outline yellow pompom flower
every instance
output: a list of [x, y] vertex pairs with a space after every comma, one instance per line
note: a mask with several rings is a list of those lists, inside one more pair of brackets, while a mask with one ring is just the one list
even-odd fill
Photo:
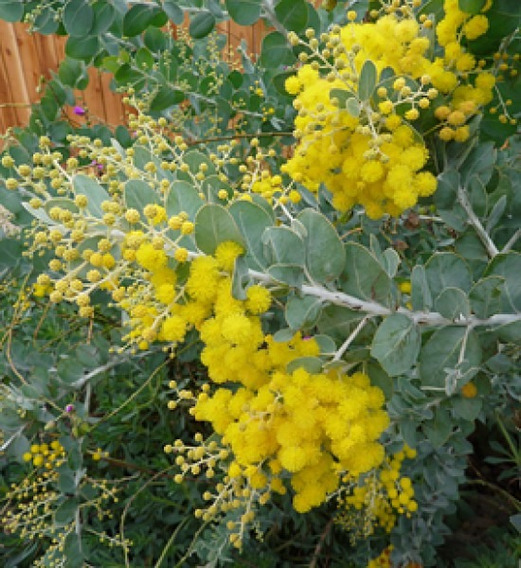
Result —
[[168, 317], [162, 322], [159, 338], [164, 341], [178, 342], [183, 340], [185, 336], [187, 327], [186, 322], [183, 318], [177, 315], [172, 316]]
[[144, 268], [151, 271], [166, 265], [167, 261], [167, 254], [162, 250], [155, 249], [150, 243], [143, 243], [138, 247], [136, 254], [136, 261]]
[[179, 247], [175, 250], [174, 255], [174, 259], [178, 262], [182, 263], [187, 261], [189, 255], [187, 249], [183, 247]]
[[252, 336], [252, 325], [248, 317], [240, 314], [231, 314], [222, 321], [221, 331], [224, 338], [233, 343], [239, 344], [249, 342]]
[[261, 314], [267, 311], [271, 304], [271, 293], [265, 288], [259, 285], [252, 285], [246, 291], [247, 297], [246, 306], [247, 310], [252, 314], [256, 315]]
[[217, 292], [217, 283], [219, 280], [219, 274], [217, 261], [212, 256], [201, 256], [192, 261], [190, 271], [190, 275], [187, 281], [185, 289], [192, 298], [205, 303], [209, 303], [213, 301]]
[[461, 393], [464, 398], [474, 398], [478, 395], [478, 390], [474, 382], [467, 382], [461, 389]]
[[228, 272], [232, 272], [234, 267], [236, 258], [245, 252], [244, 251], [243, 247], [239, 244], [233, 241], [226, 241], [219, 244], [215, 252], [215, 257], [217, 261], [219, 268]]
[[489, 22], [487, 17], [481, 14], [479, 14], [474, 16], [463, 25], [463, 31], [468, 40], [472, 40], [476, 39], [482, 35], [486, 33], [489, 27]]
[[286, 79], [285, 84], [285, 88], [289, 95], [296, 95], [300, 92], [301, 88], [301, 81], [295, 76], [291, 76]]
[[171, 284], [161, 284], [156, 288], [155, 293], [156, 298], [161, 302], [166, 305], [172, 303], [176, 296], [176, 291], [175, 287]]

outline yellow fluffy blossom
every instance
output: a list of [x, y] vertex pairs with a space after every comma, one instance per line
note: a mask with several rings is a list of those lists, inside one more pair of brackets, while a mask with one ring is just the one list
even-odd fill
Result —
[[[334, 373], [313, 375], [301, 368], [290, 374], [280, 371], [274, 372], [259, 389], [240, 388], [233, 396], [228, 389], [219, 388], [213, 396], [201, 395], [194, 410], [195, 419], [210, 421], [229, 446], [235, 458], [235, 467], [258, 469], [263, 462], [279, 464], [265, 471], [267, 481], [274, 475], [273, 469], [279, 474], [289, 473], [292, 487], [295, 492], [293, 503], [296, 510], [304, 512], [321, 504], [329, 494], [337, 489], [341, 476], [339, 472], [347, 470], [356, 476], [378, 466], [383, 461], [383, 449], [376, 441], [389, 421], [380, 409], [383, 398], [366, 397], [364, 406], [358, 407], [358, 415], [351, 419], [343, 418], [343, 407], [360, 388], [372, 390], [367, 378], [359, 374], [351, 377]], [[363, 424], [378, 421], [380, 426], [370, 431]], [[336, 417], [339, 426], [331, 429], [330, 425]], [[245, 412], [245, 403], [251, 409]], [[230, 471], [232, 476], [239, 472]]]
[[226, 241], [219, 244], [215, 252], [215, 257], [217, 261], [219, 268], [228, 272], [232, 272], [234, 267], [235, 261], [238, 256], [244, 253], [243, 247], [234, 241]]
[[151, 271], [166, 265], [167, 259], [166, 253], [162, 250], [155, 249], [151, 243], [143, 243], [138, 247], [136, 254], [136, 261], [144, 268]]
[[[409, 11], [388, 13], [371, 22], [350, 22], [338, 31], [329, 33], [329, 44], [342, 46], [335, 57], [334, 70], [323, 71], [315, 64], [304, 64], [294, 76], [286, 80], [286, 88], [289, 94], [295, 95], [294, 106], [297, 111], [294, 134], [297, 140], [295, 152], [282, 169], [295, 180], [315, 193], [322, 183], [332, 194], [333, 205], [340, 211], [346, 211], [358, 204], [364, 206], [368, 217], [378, 218], [385, 214], [398, 215], [435, 191], [437, 183], [433, 175], [425, 170], [429, 157], [424, 139], [409, 125], [420, 119], [425, 111], [433, 106], [435, 117], [440, 121], [439, 135], [442, 140], [464, 142], [470, 133], [465, 123], [491, 100], [495, 80], [491, 74], [481, 72], [474, 57], [464, 46], [464, 39], [473, 40], [485, 33], [489, 26], [485, 14], [471, 15], [460, 10], [458, 0], [444, 0], [444, 16], [436, 28], [437, 39], [443, 50], [433, 59], [429, 55], [430, 40], [422, 34], [421, 25]], [[374, 90], [366, 93], [360, 84], [370, 75], [375, 75]], [[380, 74], [385, 70], [395, 73], [391, 84]], [[256, 191], [270, 192], [264, 181], [258, 181]], [[395, 94], [390, 98], [390, 85]]]
[[[356, 72], [346, 73], [338, 72], [332, 81], [323, 77], [312, 65], [306, 64], [296, 73], [301, 88], [293, 104], [299, 113], [295, 121], [295, 134], [299, 141], [294, 156], [284, 165], [284, 170], [296, 181], [315, 192], [323, 182], [333, 195], [333, 205], [342, 212], [358, 204], [363, 205], [370, 217], [377, 218], [386, 213], [396, 215], [415, 205], [419, 197], [427, 194], [426, 184], [419, 190], [417, 175], [426, 165], [428, 154], [424, 142], [413, 134], [413, 130], [396, 114], [398, 104], [386, 98], [387, 89], [377, 89], [385, 98], [374, 106], [371, 101], [357, 100], [353, 95], [346, 109], [335, 97], [335, 89], [340, 93], [357, 93], [360, 75], [364, 66], [373, 65], [377, 76], [385, 68], [392, 68], [399, 78], [395, 80], [396, 89], [410, 91], [402, 74], [417, 80], [426, 73], [429, 63], [425, 55], [430, 43], [420, 36], [420, 26], [413, 18], [401, 19], [394, 15], [387, 15], [372, 23], [350, 23], [342, 29], [336, 41], [340, 41], [348, 54], [337, 59], [337, 67], [354, 64]], [[402, 157], [403, 151], [412, 147], [420, 158], [408, 163]], [[415, 121], [420, 115], [420, 109], [405, 109], [406, 120]], [[436, 186], [433, 176], [432, 193]]]

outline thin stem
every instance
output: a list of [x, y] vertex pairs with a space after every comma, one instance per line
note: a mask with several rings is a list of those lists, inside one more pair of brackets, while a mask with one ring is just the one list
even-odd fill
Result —
[[236, 139], [240, 138], [245, 139], [250, 139], [264, 137], [274, 137], [293, 136], [293, 132], [260, 132], [256, 133], [246, 133], [242, 134], [236, 133], [228, 135], [219, 136], [213, 137], [209, 137], [202, 139], [191, 140], [186, 142], [187, 145], [190, 146], [209, 143]]
[[280, 23], [277, 17], [275, 12], [274, 7], [272, 0], [265, 0], [262, 4], [262, 14], [265, 19], [268, 20], [271, 25], [277, 31], [283, 35], [287, 38], [288, 33], [284, 26]]
[[500, 417], [498, 412], [496, 412], [496, 419], [504, 438], [507, 443], [509, 447], [515, 462], [517, 466], [521, 465], [521, 452], [516, 448], [514, 444]]
[[313, 556], [309, 565], [309, 568], [316, 568], [318, 560], [327, 535], [329, 534], [333, 526], [334, 520], [333, 518], [328, 521], [322, 533], [313, 553]]
[[90, 409], [91, 398], [92, 394], [92, 386], [89, 382], [86, 387], [85, 391], [84, 409], [86, 414], [88, 414]]
[[469, 335], [471, 330], [472, 330], [472, 326], [470, 324], [466, 329], [464, 335], [459, 355], [457, 364], [460, 365], [463, 363], [467, 344]]
[[10, 438], [5, 441], [4, 441], [2, 445], [0, 445], [0, 452], [2, 452], [6, 450], [9, 446], [13, 440], [20, 436], [20, 435], [23, 431], [28, 425], [29, 424], [25, 424], [19, 428]]
[[490, 258], [494, 258], [499, 252], [495, 244], [484, 228], [479, 219], [476, 215], [468, 198], [468, 195], [464, 187], [460, 186], [458, 189], [457, 197], [459, 202], [467, 214], [469, 222], [474, 228], [478, 236], [485, 247]]
[[[137, 389], [133, 393], [129, 398], [122, 403], [119, 407], [115, 409], [107, 415], [106, 415], [93, 425], [92, 428], [93, 429], [109, 419], [119, 412], [135, 398], [140, 394], [142, 390], [146, 388], [150, 382], [164, 366], [168, 363], [168, 359], [167, 359], [153, 371], [146, 381]], [[144, 353], [140, 356], [144, 357], [147, 353]]]
[[509, 252], [513, 247], [519, 238], [521, 238], [521, 229], [518, 229], [514, 234], [509, 240], [503, 248], [501, 252], [504, 253]]
[[188, 517], [185, 517], [181, 523], [176, 527], [175, 531], [173, 531], [167, 543], [163, 549], [161, 554], [158, 560], [154, 566], [154, 568], [160, 568], [162, 564], [166, 557], [167, 553], [175, 539], [181, 529], [188, 521]]
[[[128, 356], [123, 356], [107, 363], [106, 364], [95, 369], [73, 383], [72, 386], [77, 389], [80, 388], [97, 375], [105, 372], [128, 360]], [[144, 357], [145, 353], [141, 355], [138, 355], [138, 357]]]
[[[120, 521], [120, 529], [121, 541], [125, 544], [125, 537], [124, 532], [126, 517], [131, 505], [138, 495], [143, 491], [156, 479], [160, 477], [164, 477], [167, 473], [167, 472], [176, 467], [174, 464], [157, 473], [141, 486], [130, 498], [127, 502], [122, 513]], [[124, 545], [123, 549], [125, 566], [127, 568], [131, 568], [130, 565], [128, 555], [128, 547]]]
[[360, 321], [353, 331], [338, 350], [332, 360], [332, 361], [336, 361], [340, 360], [345, 352], [349, 346], [366, 324], [370, 320], [372, 316], [367, 315]]
[[196, 542], [200, 535], [210, 522], [209, 520], [203, 523], [201, 527], [197, 530], [187, 551], [180, 561], [176, 564], [174, 568], [181, 568], [185, 565], [184, 562], [189, 558], [193, 551]]
[[81, 510], [79, 506], [76, 510], [75, 515], [75, 530], [78, 540], [78, 541], [80, 552], [82, 552], [82, 529], [81, 514]]
[[153, 479], [160, 478], [171, 478], [171, 475], [162, 471], [163, 472], [158, 472], [142, 466], [122, 460], [114, 458], [107, 456], [102, 456], [101, 460], [115, 467], [123, 468], [137, 471], [148, 475], [152, 475]]

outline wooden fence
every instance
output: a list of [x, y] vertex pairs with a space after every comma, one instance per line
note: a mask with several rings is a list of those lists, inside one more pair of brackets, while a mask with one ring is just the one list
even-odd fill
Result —
[[[52, 35], [44, 36], [37, 33], [29, 34], [25, 24], [0, 21], [0, 135], [4, 133], [8, 127], [28, 125], [31, 104], [38, 101], [41, 95], [39, 91], [42, 84], [52, 76], [65, 56], [64, 51], [66, 38]], [[89, 86], [83, 91], [77, 91], [78, 99], [89, 110], [89, 119], [112, 125], [120, 124], [124, 121], [125, 109], [121, 101], [121, 96], [110, 90], [111, 76], [92, 67], [89, 71]], [[228, 35], [228, 45], [232, 48], [238, 46], [241, 40], [245, 40], [251, 53], [259, 53], [261, 40], [265, 32], [265, 27], [261, 22], [249, 27], [242, 27], [230, 22], [220, 25], [219, 31]], [[81, 122], [81, 118], [73, 115], [70, 108], [70, 116], [77, 122]]]

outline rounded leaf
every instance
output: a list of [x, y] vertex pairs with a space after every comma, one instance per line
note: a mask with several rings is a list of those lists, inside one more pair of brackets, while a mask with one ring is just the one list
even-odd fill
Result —
[[16, 22], [21, 20], [24, 14], [24, 7], [21, 0], [0, 0], [0, 19], [9, 22]]
[[201, 251], [207, 254], [214, 254], [217, 247], [220, 243], [227, 241], [233, 241], [245, 246], [244, 240], [232, 216], [227, 209], [220, 205], [216, 204], [207, 204], [200, 208], [195, 218], [195, 238], [197, 246]]
[[304, 0], [282, 0], [275, 6], [275, 13], [280, 23], [284, 26], [286, 30], [290, 30], [298, 33], [304, 30], [307, 26], [308, 18], [307, 2]]
[[420, 348], [421, 342], [421, 334], [416, 324], [409, 318], [402, 314], [392, 314], [386, 318], [378, 328], [374, 336], [371, 348], [371, 354], [381, 365], [388, 375], [393, 376], [401, 375], [407, 373], [416, 362]]
[[231, 18], [238, 24], [244, 26], [248, 26], [254, 24], [260, 17], [262, 5], [262, 0], [225, 0], [226, 8]]
[[216, 22], [214, 15], [209, 11], [200, 12], [191, 20], [189, 28], [189, 32], [192, 38], [197, 39], [202, 38], [206, 36], [214, 29]]
[[97, 36], [81, 36], [75, 37], [71, 36], [68, 39], [65, 46], [65, 51], [66, 55], [74, 59], [77, 59], [88, 62], [95, 56], [99, 48], [99, 40]]
[[284, 35], [279, 32], [275, 31], [268, 34], [263, 38], [261, 46], [260, 63], [263, 66], [267, 68], [277, 67], [281, 65], [287, 65], [295, 61], [295, 57]]
[[299, 214], [297, 218], [306, 229], [307, 234], [304, 240], [306, 248], [306, 265], [312, 278], [319, 283], [330, 281], [338, 277], [344, 269], [346, 261], [344, 247], [340, 238], [332, 223], [325, 216], [313, 209], [306, 209]]
[[63, 22], [65, 29], [70, 36], [78, 36], [78, 37], [87, 35], [91, 29], [94, 18], [94, 12], [89, 3], [85, 0], [72, 0], [66, 4], [63, 14]]

